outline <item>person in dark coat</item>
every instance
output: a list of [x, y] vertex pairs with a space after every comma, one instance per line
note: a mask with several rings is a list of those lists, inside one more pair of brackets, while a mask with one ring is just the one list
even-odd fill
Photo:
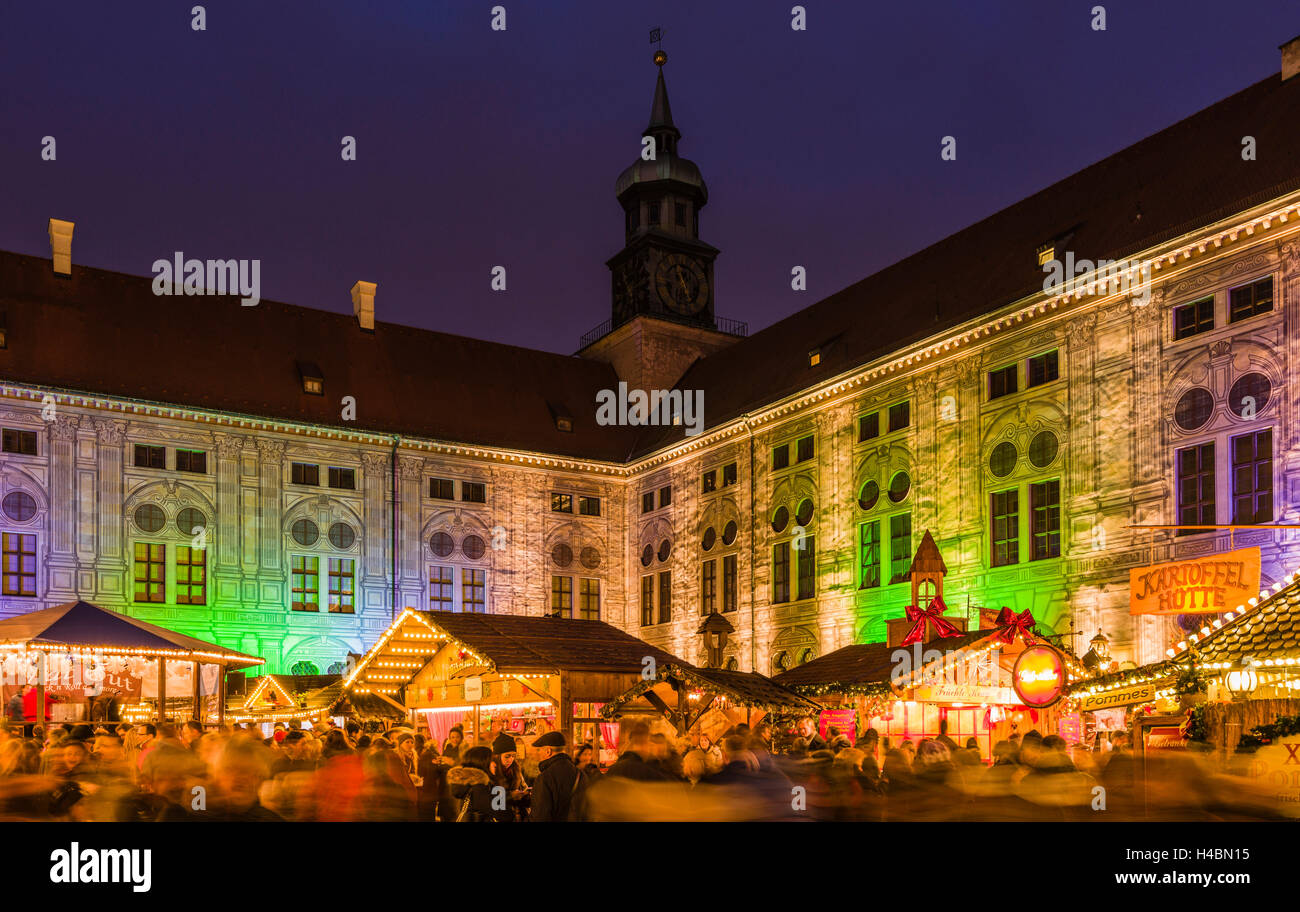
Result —
[[806, 745], [807, 753], [811, 754], [820, 750], [826, 750], [828, 746], [826, 741], [819, 735], [815, 720], [809, 716], [800, 720], [798, 724], [798, 730]]
[[451, 769], [447, 775], [451, 795], [458, 804], [456, 822], [510, 822], [515, 818], [503, 801], [494, 801], [491, 773], [492, 754], [490, 749], [485, 747], [474, 747], [466, 751], [461, 764]]
[[455, 819], [455, 815], [447, 785], [448, 762], [441, 756], [434, 741], [430, 740], [426, 744], [418, 759], [417, 774], [421, 781], [418, 787], [417, 818], [424, 821], [451, 821]]
[[623, 778], [639, 781], [671, 781], [670, 775], [652, 762], [653, 756], [650, 737], [650, 727], [645, 721], [632, 722], [626, 734], [629, 747], [609, 769], [606, 776], [616, 778]]
[[564, 735], [556, 730], [542, 735], [533, 743], [532, 748], [541, 759], [538, 766], [539, 775], [534, 784], [530, 822], [550, 822], [580, 819], [588, 778], [575, 764], [565, 751], [566, 743]]
[[509, 734], [502, 732], [497, 734], [492, 744], [493, 762], [494, 768], [492, 773], [495, 785], [499, 785], [505, 788], [509, 807], [517, 820], [522, 821], [527, 819], [531, 802], [530, 788], [518, 760], [518, 746], [516, 740]]

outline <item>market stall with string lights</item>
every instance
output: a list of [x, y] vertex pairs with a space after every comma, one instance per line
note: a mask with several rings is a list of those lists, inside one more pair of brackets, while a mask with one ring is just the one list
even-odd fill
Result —
[[295, 727], [331, 721], [338, 725], [353, 720], [366, 724], [374, 723], [383, 726], [403, 721], [408, 717], [377, 696], [357, 693], [349, 695], [343, 691], [343, 675], [295, 675], [273, 674], [248, 680], [245, 693], [228, 697], [227, 718], [231, 722], [260, 724], [268, 737], [275, 722]]
[[224, 718], [226, 672], [263, 664], [262, 659], [157, 626], [84, 601], [76, 601], [0, 621], [0, 660], [3, 670], [3, 699], [32, 687], [36, 693], [33, 720], [68, 721], [186, 717], [214, 723]]
[[462, 726], [468, 744], [489, 744], [498, 732], [504, 732], [527, 744], [546, 731], [560, 729], [571, 744], [590, 741], [605, 761], [617, 747], [617, 733], [599, 713], [604, 705], [629, 689], [649, 669], [680, 662], [677, 658], [603, 622], [544, 617], [422, 611], [405, 609], [344, 679], [345, 693], [376, 696], [426, 729], [441, 746], [453, 724]]
[[1059, 702], [1069, 681], [1086, 674], [1079, 660], [1038, 632], [1031, 611], [979, 609], [978, 629], [968, 631], [969, 617], [947, 614], [942, 589], [947, 569], [929, 532], [925, 532], [910, 569], [913, 599], [902, 617], [887, 621], [887, 641], [847, 646], [774, 677], [775, 682], [825, 705], [819, 721], [823, 738], [832, 725], [852, 740], [870, 726], [891, 743], [937, 737], [942, 731], [961, 746], [973, 737], [985, 762], [991, 759], [993, 745], [1015, 733], [1070, 734], [1074, 720], [1063, 713]]

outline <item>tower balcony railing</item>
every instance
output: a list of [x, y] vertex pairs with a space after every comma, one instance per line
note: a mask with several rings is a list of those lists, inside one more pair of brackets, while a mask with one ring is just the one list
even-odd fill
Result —
[[[724, 334], [739, 337], [746, 337], [748, 333], [748, 323], [744, 321], [723, 317], [715, 317], [713, 329]], [[581, 336], [579, 349], [584, 348], [608, 334], [618, 327], [629, 321], [625, 320], [616, 324], [612, 318], [604, 321], [586, 333]], [[700, 325], [696, 322], [667, 313], [654, 313], [649, 315], [658, 319], [690, 325]]]

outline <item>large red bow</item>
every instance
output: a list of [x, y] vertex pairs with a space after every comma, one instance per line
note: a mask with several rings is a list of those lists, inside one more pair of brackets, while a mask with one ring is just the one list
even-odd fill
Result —
[[907, 606], [905, 610], [906, 618], [914, 623], [900, 644], [906, 646], [923, 641], [928, 624], [941, 637], [958, 636], [963, 632], [943, 616], [946, 607], [940, 598], [936, 597], [928, 608], [922, 609], [914, 605]]
[[1017, 615], [1009, 608], [1003, 607], [996, 619], [996, 624], [999, 628], [995, 636], [995, 640], [1009, 644], [1013, 644], [1018, 634], [1027, 646], [1033, 646], [1036, 642], [1032, 635], [1035, 622], [1030, 610], [1026, 609]]

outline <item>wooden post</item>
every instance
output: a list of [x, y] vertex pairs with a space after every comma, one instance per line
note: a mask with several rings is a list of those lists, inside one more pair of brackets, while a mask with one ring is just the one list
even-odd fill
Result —
[[560, 701], [558, 719], [558, 729], [564, 736], [571, 749], [577, 747], [573, 742], [573, 708], [572, 691], [568, 671], [560, 670]]
[[219, 669], [217, 697], [218, 704], [217, 709], [217, 720], [219, 725], [224, 724], [224, 719], [226, 704], [226, 699], [227, 677], [228, 667], [220, 664]]
[[166, 657], [160, 656], [158, 660], [158, 722], [165, 721], [166, 701]]
[[192, 690], [192, 718], [201, 722], [201, 700], [200, 685], [201, 665], [196, 659], [192, 664], [193, 673]]

